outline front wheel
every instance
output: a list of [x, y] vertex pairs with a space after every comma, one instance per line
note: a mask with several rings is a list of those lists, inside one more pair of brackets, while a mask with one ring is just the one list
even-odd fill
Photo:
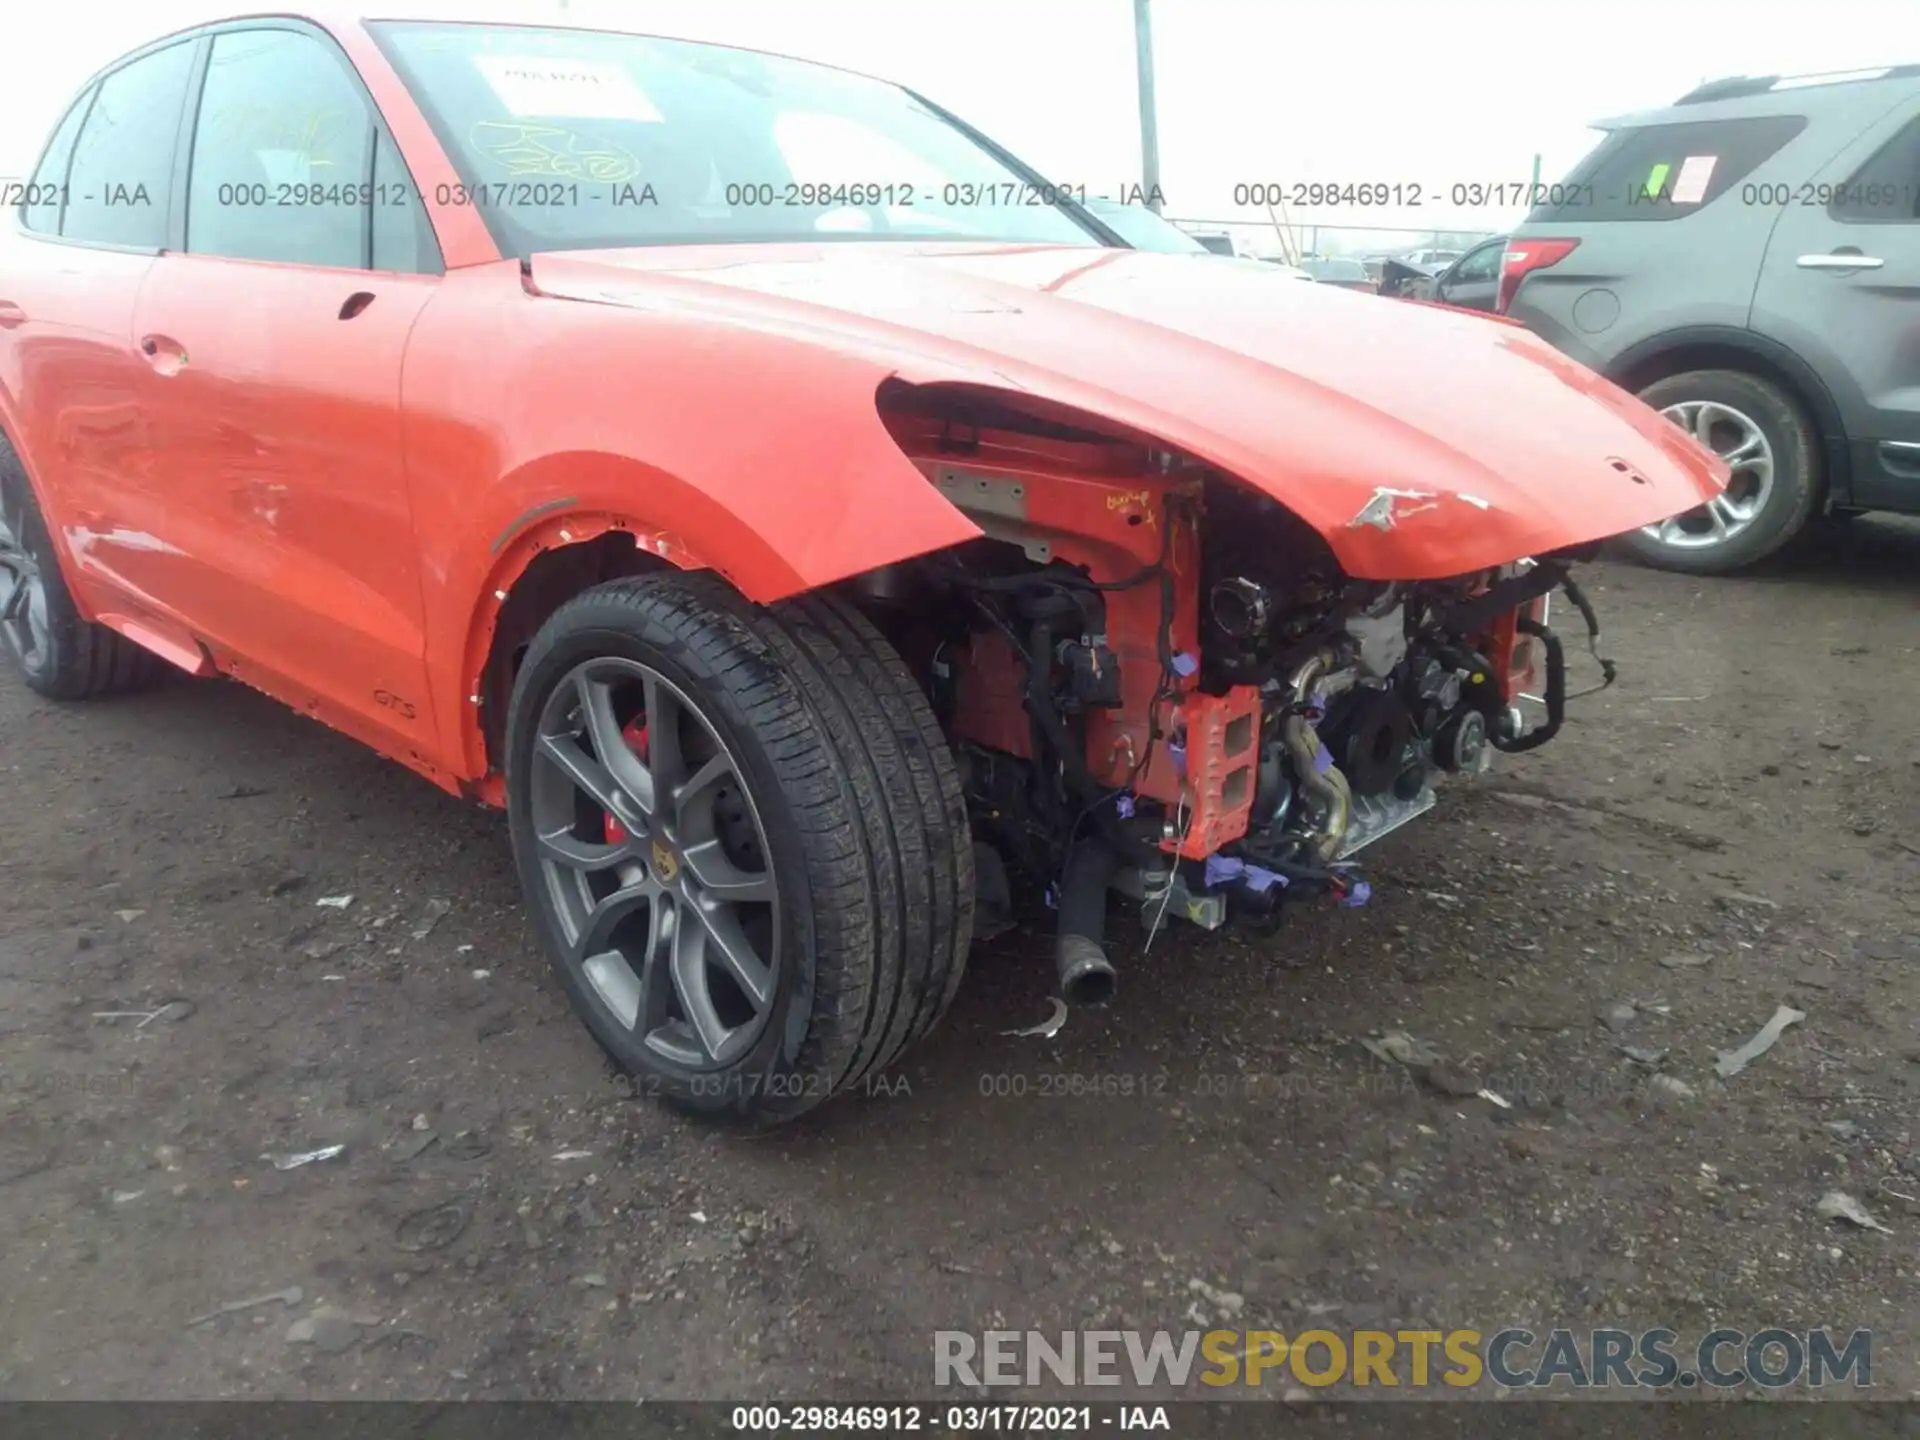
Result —
[[1620, 538], [1628, 549], [1646, 563], [1659, 568], [1698, 574], [1722, 574], [1744, 568], [1775, 552], [1801, 532], [1815, 511], [1820, 492], [1815, 430], [1798, 403], [1777, 385], [1749, 374], [1732, 371], [1694, 371], [1667, 377], [1642, 390], [1639, 397], [1726, 461], [1732, 473], [1726, 490], [1707, 504]]
[[573, 1004], [601, 1045], [641, 1089], [707, 1115], [763, 1123], [791, 1118], [875, 1075], [930, 1029], [957, 989], [971, 935], [974, 883], [965, 809], [955, 767], [925, 698], [885, 639], [852, 607], [822, 596], [755, 608], [710, 574], [612, 581], [561, 606], [531, 645], [514, 684], [508, 733], [508, 817], [520, 872], [542, 941]]

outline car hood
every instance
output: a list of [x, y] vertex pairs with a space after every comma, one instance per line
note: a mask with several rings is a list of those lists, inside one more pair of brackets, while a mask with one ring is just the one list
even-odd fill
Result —
[[1117, 422], [1213, 464], [1292, 509], [1323, 534], [1348, 572], [1364, 578], [1435, 579], [1629, 531], [1696, 506], [1725, 487], [1727, 467], [1635, 398], [1502, 318], [1406, 304], [1187, 257], [1120, 249], [845, 242], [815, 245], [683, 247], [547, 254], [531, 260], [532, 288], [544, 295], [699, 318], [724, 327], [807, 337], [917, 383], [960, 383], [1030, 394]]

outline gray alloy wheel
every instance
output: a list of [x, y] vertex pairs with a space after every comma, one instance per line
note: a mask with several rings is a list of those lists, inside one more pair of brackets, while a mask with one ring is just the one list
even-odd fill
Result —
[[1769, 556], [1800, 534], [1823, 498], [1819, 433], [1796, 397], [1776, 381], [1742, 370], [1685, 371], [1655, 381], [1638, 391], [1641, 400], [1726, 462], [1731, 472], [1726, 488], [1708, 503], [1619, 537], [1621, 546], [1655, 568], [1698, 574], [1730, 574]]
[[86, 620], [68, 591], [51, 536], [25, 472], [9, 441], [0, 435], [0, 652], [13, 656], [29, 688], [46, 697], [64, 701], [87, 699], [143, 687], [171, 669], [161, 659], [117, 633]]
[[775, 1124], [870, 1083], [934, 1026], [957, 990], [973, 928], [974, 876], [966, 803], [952, 755], [925, 694], [882, 633], [846, 599], [816, 594], [758, 607], [716, 575], [659, 572], [603, 582], [561, 605], [543, 623], [513, 672], [504, 751], [509, 830], [535, 933], [569, 999], [595, 1039], [640, 1092], [723, 1123]]
[[0, 631], [22, 666], [31, 675], [45, 670], [51, 650], [49, 602], [41, 561], [32, 549], [25, 513], [25, 497], [18, 486], [0, 484]]
[[1667, 406], [1660, 412], [1729, 464], [1732, 473], [1726, 490], [1704, 506], [1644, 528], [1644, 533], [1656, 543], [1678, 549], [1697, 549], [1722, 545], [1743, 533], [1761, 516], [1773, 492], [1775, 459], [1772, 445], [1756, 421], [1733, 406], [1709, 400], [1687, 400]]
[[563, 959], [616, 1024], [633, 1032], [658, 1065], [687, 1073], [723, 1068], [749, 1051], [767, 1024], [781, 961], [779, 895], [762, 819], [742, 777], [742, 766], [695, 703], [665, 676], [637, 660], [607, 655], [579, 664], [549, 697], [538, 727], [529, 799], [539, 869], [566, 947]]

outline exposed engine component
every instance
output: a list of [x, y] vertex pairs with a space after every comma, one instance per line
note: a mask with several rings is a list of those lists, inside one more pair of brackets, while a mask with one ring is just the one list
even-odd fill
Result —
[[[1057, 910], [1055, 960], [1061, 995], [1072, 1004], [1104, 1003], [1116, 988], [1103, 922], [1109, 889], [1141, 903], [1151, 937], [1170, 914], [1210, 928], [1231, 918], [1276, 924], [1285, 906], [1311, 896], [1364, 904], [1370, 892], [1352, 856], [1436, 804], [1435, 776], [1484, 768], [1494, 750], [1529, 749], [1558, 728], [1566, 695], [1564, 656], [1537, 603], [1566, 577], [1564, 558], [1435, 581], [1382, 582], [1346, 576], [1320, 534], [1272, 501], [1190, 460], [1056, 423], [979, 414], [958, 435], [946, 418], [903, 418], [904, 444], [943, 492], [977, 521], [987, 538], [875, 572], [848, 583], [909, 664], [925, 677], [935, 712], [953, 742], [982, 860], [984, 918], [995, 931], [1014, 923], [1014, 875]], [[1540, 690], [1548, 720], [1531, 733], [1512, 717], [1516, 696]], [[989, 425], [1000, 419], [1019, 427], [998, 439]]]
[[1482, 769], [1490, 756], [1487, 720], [1482, 711], [1469, 709], [1457, 714], [1443, 725], [1435, 736], [1434, 749], [1435, 759], [1443, 768], [1453, 772], [1470, 772]]
[[1355, 798], [1353, 815], [1345, 841], [1336, 859], [1343, 860], [1432, 809], [1438, 798], [1431, 786], [1423, 785], [1417, 792], [1407, 797], [1391, 794]]
[[1055, 657], [1064, 679], [1062, 709], [1070, 714], [1091, 708], [1118, 708], [1123, 702], [1122, 680], [1119, 660], [1107, 643], [1105, 634], [1061, 641], [1056, 648]]
[[1334, 728], [1340, 739], [1337, 755], [1356, 793], [1371, 796], [1417, 787], [1425, 773], [1416, 734], [1415, 719], [1397, 685], [1368, 685], [1353, 691]]
[[1211, 619], [1222, 633], [1240, 642], [1256, 640], [1264, 634], [1270, 619], [1271, 598], [1265, 586], [1242, 576], [1233, 576], [1216, 582], [1211, 591]]
[[1321, 712], [1325, 691], [1314, 687], [1328, 678], [1329, 656], [1324, 653], [1307, 660], [1290, 680], [1291, 704], [1280, 723], [1285, 752], [1293, 770], [1293, 781], [1317, 816], [1298, 832], [1309, 858], [1322, 862], [1335, 859], [1344, 841], [1350, 817], [1352, 794], [1348, 778], [1338, 767], [1308, 716]]
[[1208, 688], [1243, 683], [1262, 685], [1280, 678], [1289, 654], [1313, 647], [1315, 638], [1327, 630], [1347, 597], [1349, 582], [1319, 535], [1272, 501], [1224, 483], [1207, 488], [1207, 532], [1203, 555], [1203, 585], [1209, 601], [1202, 647]]
[[1408, 647], [1405, 612], [1401, 600], [1401, 586], [1388, 586], [1382, 595], [1347, 619], [1345, 629], [1355, 644], [1358, 664], [1365, 674], [1378, 679], [1388, 678], [1406, 656]]

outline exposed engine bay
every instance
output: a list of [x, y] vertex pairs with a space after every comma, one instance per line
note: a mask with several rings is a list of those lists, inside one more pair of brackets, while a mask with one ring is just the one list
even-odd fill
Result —
[[[920, 677], [961, 763], [981, 880], [975, 935], [983, 939], [1013, 923], [1015, 887], [1032, 887], [1058, 912], [1061, 993], [1072, 1002], [1103, 1002], [1114, 989], [1103, 929], [1110, 889], [1139, 901], [1153, 936], [1170, 915], [1213, 929], [1233, 919], [1271, 927], [1287, 905], [1313, 899], [1364, 905], [1372, 889], [1354, 856], [1434, 805], [1438, 778], [1485, 769], [1495, 752], [1532, 750], [1560, 729], [1567, 697], [1564, 648], [1545, 622], [1548, 594], [1563, 589], [1585, 620], [1597, 660], [1598, 625], [1562, 553], [1439, 581], [1367, 581], [1345, 575], [1323, 537], [1276, 502], [1201, 462], [1057, 417], [906, 392], [882, 408], [896, 439], [939, 489], [990, 537], [862, 576], [851, 588]], [[1524, 694], [1542, 703], [1545, 717], [1529, 729], [1518, 704]], [[1355, 516], [1354, 524], [1395, 524], [1391, 505]]]

